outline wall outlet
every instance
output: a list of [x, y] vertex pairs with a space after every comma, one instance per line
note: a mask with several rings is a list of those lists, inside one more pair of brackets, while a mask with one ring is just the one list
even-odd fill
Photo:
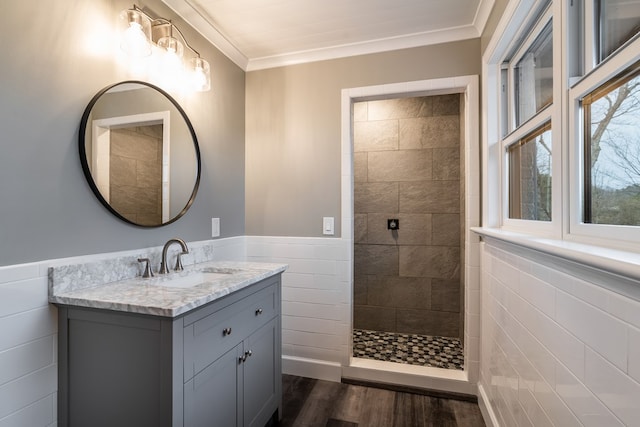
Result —
[[212, 228], [212, 237], [219, 237], [220, 235], [220, 218], [212, 218], [212, 224], [211, 222]]
[[323, 234], [326, 235], [334, 235], [334, 217], [323, 217]]

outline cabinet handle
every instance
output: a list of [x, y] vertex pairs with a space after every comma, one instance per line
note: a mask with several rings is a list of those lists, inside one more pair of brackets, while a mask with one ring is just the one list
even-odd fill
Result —
[[228, 328], [224, 328], [222, 332], [223, 334], [223, 336], [231, 335], [232, 331], [232, 328], [230, 327], [226, 327]]
[[252, 351], [250, 350], [248, 351], [246, 351], [242, 357], [239, 357], [239, 364], [246, 362], [247, 358], [251, 356], [252, 355]]
[[256, 317], [257, 316], [262, 314], [263, 313], [263, 309], [262, 308], [258, 308], [255, 312]]

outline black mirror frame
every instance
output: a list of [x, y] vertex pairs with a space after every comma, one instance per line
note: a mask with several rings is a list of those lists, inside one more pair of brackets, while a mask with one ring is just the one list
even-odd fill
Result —
[[[155, 228], [164, 226], [172, 223], [176, 221], [184, 215], [193, 203], [198, 190], [201, 177], [201, 159], [198, 141], [193, 127], [188, 117], [183, 109], [172, 96], [160, 88], [152, 84], [143, 81], [129, 80], [125, 80], [108, 86], [99, 91], [91, 100], [85, 109], [81, 119], [79, 133], [79, 154], [82, 167], [85, 177], [94, 194], [106, 209], [124, 222], [140, 227], [147, 228]], [[157, 225], [146, 225], [136, 223], [125, 217], [115, 210], [105, 199], [100, 192], [93, 178], [87, 161], [85, 144], [86, 128], [89, 116], [94, 106], [101, 96], [114, 87], [123, 84], [138, 84], [146, 86], [157, 91], [163, 95], [173, 104], [183, 117], [191, 135], [194, 146], [197, 164], [197, 174], [192, 193], [188, 201], [182, 210], [175, 216], [168, 221]]]

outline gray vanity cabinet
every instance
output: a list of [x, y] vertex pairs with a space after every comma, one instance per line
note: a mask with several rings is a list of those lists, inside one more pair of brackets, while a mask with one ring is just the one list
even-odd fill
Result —
[[180, 427], [233, 427], [240, 426], [263, 427], [277, 410], [281, 411], [281, 361], [280, 278], [278, 274], [191, 311], [177, 318], [172, 318], [59, 305], [59, 377], [58, 422], [59, 426]]
[[[276, 369], [275, 348], [277, 337], [277, 319], [272, 319], [240, 344], [226, 353], [186, 383], [184, 392], [185, 412], [185, 427], [238, 426], [263, 427], [271, 417], [279, 395], [280, 379], [275, 376]], [[216, 420], [212, 425], [211, 420]]]
[[[264, 426], [271, 416], [280, 394], [280, 358], [275, 356], [279, 349], [279, 296], [278, 287], [271, 285], [219, 310], [201, 310], [185, 317], [184, 338], [184, 377], [186, 381], [184, 391], [185, 413], [185, 427], [200, 427], [211, 426], [211, 419], [216, 420], [215, 426]], [[236, 396], [232, 405], [229, 396], [224, 396], [221, 402], [214, 402], [221, 393]]]
[[[184, 387], [184, 400], [185, 410], [184, 423], [185, 427], [208, 426], [214, 425], [227, 426], [233, 426], [242, 425], [237, 403], [242, 401], [243, 394], [239, 378], [238, 359], [242, 354], [242, 346], [238, 345], [228, 352], [186, 383]], [[215, 420], [214, 424], [209, 420]]]

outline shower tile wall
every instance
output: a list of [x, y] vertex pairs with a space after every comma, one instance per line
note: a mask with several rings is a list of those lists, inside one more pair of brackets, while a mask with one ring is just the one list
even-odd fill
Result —
[[139, 224], [157, 224], [162, 222], [162, 169], [163, 147], [163, 126], [159, 124], [116, 129], [111, 130], [110, 149], [110, 205], [123, 216], [130, 220]]
[[[354, 328], [371, 330], [454, 337], [460, 337], [461, 241], [461, 180], [460, 95], [448, 95], [362, 102], [354, 104], [354, 204], [355, 222], [354, 287]], [[387, 230], [387, 219], [399, 218], [400, 229], [396, 231]]]

